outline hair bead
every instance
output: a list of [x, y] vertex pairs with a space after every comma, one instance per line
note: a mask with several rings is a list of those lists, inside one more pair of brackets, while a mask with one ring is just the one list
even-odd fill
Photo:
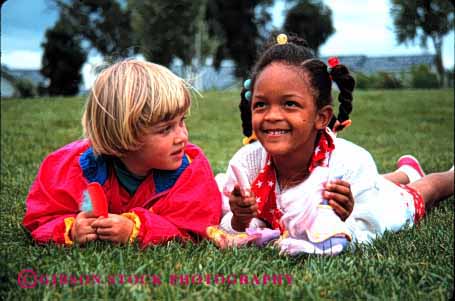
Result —
[[249, 90], [245, 92], [245, 97], [249, 102], [251, 99], [251, 90], [250, 92]]
[[287, 35], [282, 33], [283, 34], [279, 34], [276, 39], [278, 44], [281, 45], [283, 45], [287, 43], [288, 42], [288, 38]]
[[243, 84], [243, 87], [248, 90], [251, 90], [251, 79], [246, 79]]

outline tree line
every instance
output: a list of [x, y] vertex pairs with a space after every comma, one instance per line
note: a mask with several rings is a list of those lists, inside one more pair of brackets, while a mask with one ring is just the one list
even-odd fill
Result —
[[[235, 76], [242, 78], [246, 77], [254, 62], [261, 46], [271, 34], [279, 31], [292, 32], [306, 39], [313, 51], [317, 54], [320, 46], [336, 31], [333, 26], [331, 9], [321, 1], [311, 0], [299, 0], [287, 1], [283, 29], [272, 26], [271, 10], [275, 0], [177, 0], [173, 1], [163, 0], [49, 0], [59, 10], [59, 18], [55, 25], [46, 31], [44, 41], [41, 73], [50, 80], [46, 91], [50, 95], [73, 95], [78, 93], [82, 78], [81, 71], [90, 51], [97, 51], [107, 63], [140, 54], [147, 60], [167, 66], [179, 59], [188, 71], [197, 73], [197, 68], [209, 58], [215, 68], [219, 68], [223, 60], [230, 59], [235, 63]], [[443, 36], [453, 29], [453, 6], [450, 2], [442, 0], [424, 0], [393, 0], [391, 13], [394, 20], [395, 30], [399, 43], [409, 43], [420, 37], [423, 47], [429, 39], [435, 45], [438, 73], [442, 65], [441, 52]]]

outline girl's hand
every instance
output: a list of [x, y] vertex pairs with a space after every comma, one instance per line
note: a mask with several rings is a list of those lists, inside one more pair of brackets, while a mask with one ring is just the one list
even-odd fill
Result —
[[100, 240], [108, 240], [116, 243], [120, 243], [124, 244], [128, 242], [134, 226], [134, 223], [129, 219], [123, 216], [115, 214], [109, 214], [107, 218], [100, 217], [94, 222], [93, 222], [92, 226], [95, 230]]
[[354, 200], [349, 183], [339, 179], [337, 179], [327, 183], [326, 182], [325, 189], [327, 189], [323, 191], [323, 197], [328, 200], [328, 204], [332, 207], [337, 215], [344, 221], [349, 217], [353, 210], [354, 206]]
[[95, 241], [98, 237], [95, 231], [96, 230], [92, 228], [92, 224], [96, 221], [96, 216], [91, 213], [87, 212], [80, 212], [76, 217], [71, 229], [70, 234], [73, 241], [80, 244], [84, 244], [90, 241]]
[[231, 223], [232, 228], [237, 231], [245, 231], [253, 217], [257, 216], [257, 208], [256, 199], [254, 195], [247, 197], [242, 196], [241, 194], [239, 185], [236, 185], [233, 190], [229, 199], [230, 208], [233, 214], [232, 218]]

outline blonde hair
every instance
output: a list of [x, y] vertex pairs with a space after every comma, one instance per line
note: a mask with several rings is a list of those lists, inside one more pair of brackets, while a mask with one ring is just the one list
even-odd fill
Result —
[[91, 141], [94, 153], [98, 155], [103, 154], [107, 155], [120, 156], [128, 151], [137, 150], [141, 145], [140, 139], [147, 128], [159, 122], [172, 119], [188, 110], [191, 104], [191, 98], [189, 90], [185, 81], [174, 74], [168, 69], [160, 65], [136, 60], [124, 60], [109, 67], [100, 73], [92, 87], [82, 119], [82, 124], [85, 136]]

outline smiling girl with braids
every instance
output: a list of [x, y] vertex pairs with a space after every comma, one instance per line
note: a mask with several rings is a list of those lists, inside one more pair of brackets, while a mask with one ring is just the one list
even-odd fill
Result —
[[[352, 108], [352, 94], [355, 83], [347, 68], [334, 60], [330, 62], [330, 67], [314, 57], [303, 40], [296, 37], [288, 37], [282, 34], [278, 36], [277, 41], [267, 48], [254, 67], [251, 80], [242, 92], [241, 113], [244, 133], [248, 136], [254, 135], [258, 141], [247, 145], [240, 149], [230, 161], [223, 190], [225, 195], [225, 213], [220, 226], [226, 231], [236, 233], [240, 232], [257, 233], [258, 229], [274, 229], [287, 234], [278, 242], [282, 252], [290, 254], [307, 253], [336, 254], [345, 249], [349, 241], [367, 242], [387, 230], [398, 231], [408, 224], [415, 224], [424, 216], [425, 208], [453, 194], [454, 170], [426, 176], [408, 185], [393, 184], [391, 175], [384, 177], [378, 174], [376, 166], [370, 154], [364, 149], [346, 140], [336, 137], [333, 133], [341, 130], [349, 123], [348, 118]], [[334, 118], [331, 91], [333, 80], [340, 90], [338, 98], [340, 105], [338, 117]], [[327, 182], [334, 186], [328, 191], [323, 191]], [[407, 177], [403, 184], [410, 183]]]

